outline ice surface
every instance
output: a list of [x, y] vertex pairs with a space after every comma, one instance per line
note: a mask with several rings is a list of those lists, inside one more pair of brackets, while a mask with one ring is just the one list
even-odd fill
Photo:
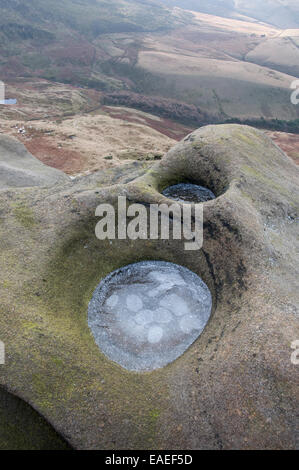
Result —
[[180, 328], [183, 332], [188, 334], [189, 333], [193, 330], [200, 330], [202, 329], [204, 325], [201, 319], [193, 315], [185, 315], [180, 319], [179, 324]]
[[156, 271], [152, 271], [154, 272], [150, 272], [148, 277], [154, 280], [155, 281], [157, 281], [163, 285], [163, 283], [167, 283], [169, 285], [183, 285], [186, 283], [185, 282], [181, 276], [177, 273], [167, 273]]
[[149, 272], [148, 278], [153, 281], [156, 281], [157, 286], [154, 290], [149, 290], [147, 294], [150, 297], [157, 297], [163, 292], [171, 290], [174, 286], [181, 286], [185, 285], [185, 281], [179, 274], [175, 273], [166, 273], [157, 271]]
[[163, 334], [163, 330], [161, 327], [157, 326], [153, 326], [149, 329], [148, 334], [148, 342], [153, 344], [157, 343], [162, 340]]
[[161, 323], [169, 323], [173, 318], [173, 317], [170, 311], [164, 308], [158, 308], [154, 313], [154, 321]]
[[127, 266], [112, 273], [100, 282], [94, 293], [88, 309], [88, 321], [96, 342], [105, 355], [122, 366], [130, 370], [140, 371], [151, 370], [164, 366], [178, 357], [185, 352], [201, 333], [210, 317], [212, 302], [210, 291], [203, 281], [195, 274], [183, 267], [171, 263], [154, 261], [148, 261]]
[[137, 312], [142, 309], [143, 305], [142, 299], [137, 295], [133, 295], [128, 295], [126, 301], [127, 306], [131, 311], [136, 312]]
[[115, 307], [117, 305], [119, 298], [115, 293], [114, 295], [110, 296], [106, 301], [106, 305], [111, 308]]
[[179, 295], [175, 294], [170, 294], [164, 296], [160, 303], [161, 306], [167, 308], [171, 311], [177, 316], [180, 316], [185, 314], [190, 313], [190, 311], [187, 304], [184, 299], [182, 299]]
[[135, 322], [140, 325], [145, 325], [149, 323], [153, 322], [154, 318], [153, 312], [150, 310], [146, 310], [139, 312], [134, 318]]

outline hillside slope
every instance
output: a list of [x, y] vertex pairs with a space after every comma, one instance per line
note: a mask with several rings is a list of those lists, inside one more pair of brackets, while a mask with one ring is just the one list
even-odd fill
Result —
[[[21, 77], [26, 80], [37, 78], [96, 90], [108, 95], [126, 92], [139, 94], [143, 103], [150, 97], [173, 100], [170, 107], [195, 106], [197, 115], [204, 116], [195, 122], [186, 114], [184, 124], [197, 126], [211, 122], [222, 122], [232, 119], [259, 119], [292, 121], [299, 118], [299, 108], [290, 103], [290, 85], [299, 75], [299, 30], [288, 31], [249, 19], [232, 19], [174, 8], [167, 8], [156, 0], [67, 0], [63, 3], [57, 0], [2, 0], [0, 7], [0, 79], [10, 83]], [[130, 105], [131, 98], [118, 104], [115, 95], [111, 104]], [[206, 7], [213, 4], [206, 1]]]
[[242, 15], [283, 28], [295, 28], [299, 27], [299, 5], [297, 0], [211, 0], [164, 0], [163, 3], [168, 6], [177, 6], [184, 9], [202, 12], [219, 16], [230, 17], [239, 17]]

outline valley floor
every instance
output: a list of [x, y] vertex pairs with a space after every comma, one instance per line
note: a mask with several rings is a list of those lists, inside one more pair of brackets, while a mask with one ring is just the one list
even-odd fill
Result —
[[[8, 96], [17, 98], [17, 105], [0, 106], [0, 132], [17, 137], [33, 155], [47, 165], [59, 169], [72, 176], [76, 176], [121, 165], [133, 160], [149, 161], [159, 160], [171, 147], [195, 129], [164, 118], [138, 110], [121, 106], [100, 106], [100, 92], [78, 88], [68, 85], [54, 84], [41, 79], [21, 84], [12, 84], [7, 87]], [[297, 163], [299, 162], [299, 135], [266, 131], [269, 136]]]

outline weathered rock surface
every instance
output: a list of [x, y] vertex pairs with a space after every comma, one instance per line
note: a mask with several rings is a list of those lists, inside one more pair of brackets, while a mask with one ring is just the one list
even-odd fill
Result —
[[[293, 449], [298, 447], [298, 367], [291, 362], [291, 343], [299, 338], [298, 303], [298, 226], [298, 168], [268, 137], [252, 128], [234, 125], [203, 127], [189, 136], [152, 167], [137, 163], [69, 182], [62, 177], [55, 186], [51, 175], [43, 187], [30, 187], [26, 179], [17, 188], [9, 186], [11, 180], [4, 174], [0, 199], [0, 338], [6, 344], [6, 364], [0, 367], [0, 385], [34, 407], [73, 447], [81, 449], [263, 449]], [[93, 292], [99, 281], [113, 270], [134, 262], [151, 259], [168, 261], [183, 265], [198, 274], [208, 286], [213, 296], [213, 313], [203, 333], [181, 357], [166, 367], [149, 373], [129, 372], [108, 359], [99, 351], [87, 323], [87, 308]], [[95, 209], [100, 202], [117, 203], [117, 197], [126, 195], [130, 201], [147, 203], [172, 202], [160, 194], [166, 186], [186, 181], [209, 187], [217, 198], [204, 203], [204, 246], [199, 252], [185, 251], [183, 241], [140, 240], [134, 241], [101, 241], [95, 238]], [[9, 140], [0, 137], [1, 156]], [[32, 168], [33, 182], [37, 173]]]
[[15, 187], [47, 186], [61, 182], [67, 182], [69, 178], [63, 173], [53, 168], [48, 167], [32, 156], [21, 143], [16, 140], [4, 135], [1, 135], [0, 144], [0, 190]]

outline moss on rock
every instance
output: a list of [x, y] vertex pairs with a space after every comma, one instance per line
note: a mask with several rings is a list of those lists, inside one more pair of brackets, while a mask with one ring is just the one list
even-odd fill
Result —
[[[0, 321], [1, 340], [5, 342], [7, 359], [1, 370], [0, 383], [13, 390], [31, 405], [77, 449], [238, 448], [295, 448], [298, 444], [294, 433], [296, 403], [295, 368], [290, 361], [290, 342], [299, 334], [298, 321], [294, 313], [298, 295], [295, 285], [297, 263], [291, 255], [297, 247], [295, 224], [297, 199], [298, 169], [264, 134], [245, 125], [207, 126], [194, 132], [151, 167], [138, 163], [75, 180], [40, 187], [0, 191], [0, 211], [2, 219], [0, 226], [0, 288], [1, 292]], [[151, 259], [168, 261], [183, 265], [200, 275], [213, 294], [213, 314], [204, 332], [186, 353], [167, 367], [148, 373], [133, 373], [108, 360], [97, 347], [87, 324], [87, 305], [98, 282], [113, 270], [134, 262]], [[208, 186], [218, 197], [204, 204], [204, 246], [197, 253], [185, 251], [183, 242], [176, 240], [97, 240], [94, 232], [97, 221], [95, 210], [99, 203], [110, 203], [117, 209], [117, 197], [125, 194], [130, 202], [153, 203], [173, 203], [159, 193], [166, 185], [186, 181]]]

